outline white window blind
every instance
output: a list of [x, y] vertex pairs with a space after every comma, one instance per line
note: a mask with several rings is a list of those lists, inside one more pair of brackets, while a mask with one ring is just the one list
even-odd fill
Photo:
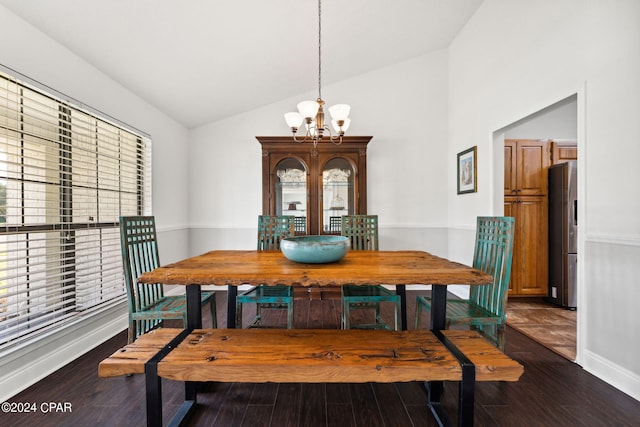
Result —
[[24, 338], [33, 333], [76, 318], [92, 308], [120, 301], [126, 294], [123, 282], [118, 223], [120, 215], [138, 215], [148, 213], [150, 205], [150, 140], [95, 114], [0, 72], [0, 346]]

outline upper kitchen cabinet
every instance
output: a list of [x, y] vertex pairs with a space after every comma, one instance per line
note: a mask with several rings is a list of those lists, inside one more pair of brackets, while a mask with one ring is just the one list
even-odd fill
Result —
[[504, 163], [505, 168], [504, 191], [505, 196], [510, 195], [516, 196], [535, 195], [547, 195], [547, 169], [550, 164], [549, 144], [547, 140], [505, 140]]
[[577, 160], [578, 156], [577, 147], [577, 141], [551, 141], [551, 164], [553, 165], [561, 163], [564, 163], [568, 161]]
[[326, 137], [315, 148], [311, 142], [297, 143], [289, 136], [257, 136], [262, 148], [262, 177], [263, 215], [292, 215], [296, 217], [296, 234], [340, 234], [341, 215], [367, 214], [366, 163], [367, 146], [372, 136], [345, 136], [341, 145], [332, 144]]

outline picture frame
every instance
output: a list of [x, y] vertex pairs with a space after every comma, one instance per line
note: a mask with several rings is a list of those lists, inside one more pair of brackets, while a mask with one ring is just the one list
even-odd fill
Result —
[[457, 194], [464, 194], [477, 192], [477, 145], [470, 148], [457, 154]]

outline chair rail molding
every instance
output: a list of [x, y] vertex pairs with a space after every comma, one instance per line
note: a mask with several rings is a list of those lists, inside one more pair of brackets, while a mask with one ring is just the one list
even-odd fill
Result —
[[586, 235], [585, 242], [592, 243], [597, 243], [617, 245], [630, 246], [640, 246], [640, 235], [631, 235], [609, 234], [602, 234], [592, 233]]

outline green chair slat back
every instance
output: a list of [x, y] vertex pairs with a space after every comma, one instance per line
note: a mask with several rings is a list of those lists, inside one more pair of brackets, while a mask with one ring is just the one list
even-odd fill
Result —
[[[398, 330], [398, 321], [400, 309], [400, 296], [380, 285], [344, 285], [342, 289], [342, 325], [344, 329], [356, 328], [379, 329], [393, 329], [381, 318], [380, 307], [380, 302], [389, 302], [394, 304], [394, 329]], [[378, 250], [378, 215], [348, 215], [341, 218], [341, 235], [349, 238], [351, 243], [351, 250]], [[374, 323], [351, 324], [351, 309], [373, 309], [375, 318]]]
[[513, 217], [478, 217], [477, 222], [477, 229], [474, 256], [473, 267], [492, 275], [494, 279], [493, 285], [477, 286], [471, 287], [469, 301], [506, 320], [506, 303], [508, 295], [508, 287], [511, 273], [515, 222]]
[[378, 250], [378, 215], [347, 215], [341, 217], [341, 235], [349, 238], [351, 243], [351, 250]]
[[305, 235], [306, 233], [306, 225], [307, 217], [305, 216], [296, 216], [294, 217], [295, 229], [295, 234], [298, 235]]
[[[128, 337], [129, 343], [133, 342], [137, 337], [161, 325], [163, 320], [180, 319], [186, 324], [186, 301], [184, 296], [164, 296], [163, 284], [145, 284], [136, 282], [139, 276], [160, 266], [155, 221], [154, 216], [121, 216], [120, 221], [120, 234], [124, 279], [128, 297], [129, 327]], [[201, 303], [210, 305], [213, 327], [216, 327], [215, 292], [201, 292]]]
[[342, 217], [340, 216], [330, 216], [329, 219], [329, 232], [333, 234], [336, 233], [340, 233], [341, 231], [341, 227]]
[[258, 218], [258, 227], [257, 250], [279, 250], [281, 240], [294, 235], [296, 224], [294, 216], [280, 216], [260, 215]]
[[[504, 350], [504, 328], [506, 321], [506, 305], [512, 262], [515, 223], [513, 217], [478, 217], [473, 261], [472, 266], [493, 276], [493, 281], [490, 285], [471, 286], [469, 300], [451, 299], [447, 302], [447, 325], [460, 325], [467, 324], [483, 332], [486, 337], [502, 350]], [[426, 296], [418, 296], [416, 310], [416, 329], [420, 327], [422, 322], [421, 317], [423, 311], [429, 311], [431, 300]]]
[[[236, 301], [236, 326], [242, 328], [242, 304], [256, 304], [256, 315], [248, 327], [264, 327], [262, 309], [279, 309], [287, 311], [287, 328], [293, 328], [293, 287], [281, 285], [275, 286], [258, 285], [237, 296]], [[296, 232], [296, 216], [283, 216], [262, 215], [258, 216], [258, 227], [257, 250], [279, 250], [281, 241], [286, 237], [294, 236]]]

